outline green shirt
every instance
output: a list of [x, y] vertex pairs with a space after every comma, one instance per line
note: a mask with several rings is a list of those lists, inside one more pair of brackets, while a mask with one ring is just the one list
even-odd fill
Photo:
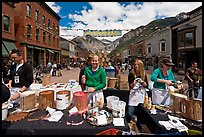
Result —
[[154, 88], [165, 89], [165, 83], [161, 83], [157, 82], [158, 78], [160, 79], [171, 80], [175, 82], [177, 81], [175, 80], [173, 72], [170, 70], [166, 71], [168, 72], [168, 75], [166, 76], [164, 76], [161, 70], [161, 68], [158, 68], [154, 70], [152, 74], [150, 79], [154, 82], [153, 86]]
[[87, 66], [84, 72], [85, 77], [86, 75], [86, 80], [85, 84], [89, 87], [91, 87], [95, 88], [96, 91], [102, 89], [106, 86], [106, 75], [105, 70], [101, 67], [100, 67], [94, 72], [93, 73], [92, 68], [90, 65], [88, 68]]

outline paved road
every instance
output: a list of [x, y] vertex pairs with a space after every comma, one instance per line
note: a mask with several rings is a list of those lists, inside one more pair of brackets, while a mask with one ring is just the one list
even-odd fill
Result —
[[68, 80], [73, 80], [73, 79], [77, 81], [78, 81], [79, 74], [80, 70], [80, 68], [74, 68], [70, 70], [64, 69], [62, 71], [62, 76], [58, 77], [59, 76], [52, 76], [51, 79], [51, 83], [67, 83], [70, 81]]

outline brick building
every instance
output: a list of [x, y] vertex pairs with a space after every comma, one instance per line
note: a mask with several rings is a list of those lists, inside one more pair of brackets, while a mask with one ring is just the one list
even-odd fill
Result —
[[16, 39], [15, 41], [14, 24], [14, 7], [15, 9], [14, 3], [10, 2], [2, 2], [2, 57], [8, 58], [9, 54], [8, 52], [13, 49], [17, 47], [15, 45]]
[[52, 61], [50, 62], [56, 61], [60, 61], [60, 46], [59, 41], [60, 43], [59, 30], [59, 21], [61, 18], [44, 2], [17, 2], [19, 3], [15, 3], [15, 27], [16, 41], [17, 39], [16, 46], [19, 48], [23, 51], [23, 57], [25, 61], [29, 62], [33, 65], [36, 66], [40, 65], [45, 67], [48, 61]]

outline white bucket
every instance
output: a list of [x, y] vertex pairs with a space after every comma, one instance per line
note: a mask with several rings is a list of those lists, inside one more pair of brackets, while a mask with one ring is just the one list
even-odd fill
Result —
[[67, 90], [63, 90], [65, 91], [58, 91], [56, 94], [56, 109], [63, 110], [67, 108], [70, 104], [71, 92]]
[[112, 102], [112, 113], [114, 117], [124, 117], [125, 115], [125, 111], [126, 103], [124, 101], [118, 100], [116, 100]]
[[8, 115], [8, 104], [4, 104], [6, 105], [2, 105], [2, 121], [6, 119]]
[[112, 103], [111, 105], [112, 101], [117, 100], [119, 100], [119, 97], [115, 96], [108, 96], [107, 98], [106, 96], [107, 104], [108, 109], [112, 109]]

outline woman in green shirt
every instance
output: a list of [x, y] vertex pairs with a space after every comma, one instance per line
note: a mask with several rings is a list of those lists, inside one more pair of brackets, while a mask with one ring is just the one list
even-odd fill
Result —
[[104, 104], [104, 98], [102, 89], [105, 88], [106, 84], [106, 75], [105, 70], [101, 67], [99, 66], [100, 62], [99, 61], [99, 57], [96, 55], [95, 54], [92, 58], [92, 65], [88, 67], [87, 66], [84, 72], [84, 75], [82, 77], [82, 84], [83, 82], [86, 86], [85, 90], [89, 92], [89, 100], [93, 99], [93, 103], [97, 102], [102, 100]]
[[176, 82], [173, 72], [171, 71], [171, 67], [174, 66], [174, 65], [170, 59], [168, 58], [164, 58], [162, 61], [162, 67], [154, 70], [151, 76], [151, 81], [153, 81], [154, 82], [152, 92], [152, 103], [158, 105], [170, 105], [170, 96], [168, 92], [167, 90], [166, 92], [166, 86], [170, 86], [173, 85], [174, 82]]

